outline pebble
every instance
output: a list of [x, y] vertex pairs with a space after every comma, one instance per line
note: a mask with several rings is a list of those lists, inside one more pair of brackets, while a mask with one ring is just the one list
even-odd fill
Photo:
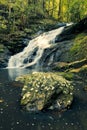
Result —
[[27, 126], [29, 126], [29, 123], [27, 123]]
[[68, 125], [67, 121], [65, 124], [66, 125]]
[[2, 99], [0, 99], [0, 103], [3, 103], [5, 101]]
[[32, 127], [33, 126], [36, 124], [32, 123]]
[[75, 123], [71, 123], [72, 127], [74, 124]]
[[17, 126], [19, 123], [20, 122], [16, 122]]

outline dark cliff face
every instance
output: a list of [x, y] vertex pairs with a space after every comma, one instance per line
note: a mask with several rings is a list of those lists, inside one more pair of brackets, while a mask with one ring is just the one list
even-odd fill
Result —
[[7, 66], [8, 60], [10, 56], [11, 55], [9, 50], [2, 44], [0, 44], [0, 68], [8, 67]]
[[56, 43], [51, 47], [53, 48], [47, 49], [46, 49], [42, 57], [41, 62], [43, 66], [49, 66], [56, 62], [71, 62], [84, 59], [85, 58], [87, 58], [87, 48], [86, 50], [87, 46], [87, 18], [84, 18], [84, 19], [79, 22], [80, 23], [74, 24], [70, 26], [65, 27], [63, 32], [59, 35], [56, 38]]
[[51, 67], [53, 63], [54, 64], [56, 62], [62, 61], [63, 63], [66, 59], [63, 57], [66, 56], [67, 58], [67, 53], [68, 53], [70, 49], [73, 44], [72, 40], [68, 40], [70, 41], [64, 41], [56, 43], [54, 45], [53, 44], [51, 48], [49, 48], [45, 49], [40, 61], [40, 65], [45, 66]]
[[10, 35], [0, 34], [0, 68], [7, 67], [8, 61], [11, 55], [13, 55], [20, 52], [24, 49], [25, 46], [26, 48], [28, 40], [21, 34], [17, 33], [13, 34], [12, 34], [9, 36]]
[[58, 36], [56, 38], [56, 42], [64, 41], [65, 40], [69, 40], [74, 38], [79, 34], [83, 32], [87, 32], [87, 17], [83, 19], [79, 22], [68, 27], [65, 27], [64, 31]]

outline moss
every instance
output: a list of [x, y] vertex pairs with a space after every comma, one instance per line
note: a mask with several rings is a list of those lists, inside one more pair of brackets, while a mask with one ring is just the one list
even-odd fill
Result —
[[67, 80], [72, 81], [74, 78], [74, 73], [73, 73], [69, 71], [70, 72], [57, 72], [57, 74], [63, 77]]
[[83, 60], [76, 61], [69, 63], [63, 62], [59, 62], [55, 64], [53, 64], [55, 65], [51, 68], [56, 71], [63, 72], [69, 74], [68, 78], [71, 77], [69, 75], [70, 75], [72, 74], [70, 73], [71, 74], [67, 73], [70, 72], [74, 73], [78, 73], [81, 69], [84, 69], [87, 65], [87, 59], [81, 59]]
[[63, 73], [63, 77], [68, 80], [73, 80], [74, 76], [74, 74], [69, 72], [67, 73]]
[[82, 33], [80, 34], [74, 39], [74, 43], [69, 52], [69, 55], [70, 61], [79, 60], [84, 59], [82, 58], [87, 58], [87, 34], [86, 33]]
[[5, 48], [4, 45], [0, 44], [0, 53], [3, 53]]

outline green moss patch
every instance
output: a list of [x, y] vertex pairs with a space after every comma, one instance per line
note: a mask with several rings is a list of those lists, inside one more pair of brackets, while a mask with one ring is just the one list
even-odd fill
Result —
[[86, 33], [82, 33], [80, 34], [75, 38], [74, 43], [70, 50], [69, 55], [70, 61], [79, 60], [84, 59], [82, 58], [87, 58], [87, 34]]
[[0, 44], [0, 53], [3, 53], [5, 49], [4, 45], [2, 44]]

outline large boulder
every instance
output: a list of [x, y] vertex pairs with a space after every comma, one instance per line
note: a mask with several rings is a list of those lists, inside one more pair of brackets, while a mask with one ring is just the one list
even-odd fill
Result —
[[24, 88], [23, 86], [21, 97], [22, 95], [21, 101], [21, 105], [29, 111], [36, 111], [50, 109], [56, 109], [60, 110], [66, 108], [68, 108], [71, 104], [73, 100], [73, 87], [70, 82], [65, 79], [61, 76], [57, 75], [59, 74], [53, 73], [35, 72], [37, 73], [34, 73], [22, 76], [17, 78], [16, 80], [18, 80], [24, 83]]

